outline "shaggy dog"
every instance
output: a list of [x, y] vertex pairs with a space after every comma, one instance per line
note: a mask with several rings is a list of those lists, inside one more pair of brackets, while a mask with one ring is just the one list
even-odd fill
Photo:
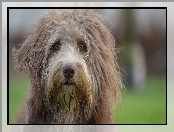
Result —
[[116, 101], [120, 99], [121, 76], [120, 74], [119, 67], [116, 61], [116, 57], [115, 42], [113, 37], [108, 29], [103, 23], [104, 17], [98, 13], [88, 9], [83, 10], [77, 9], [65, 10], [52, 10], [47, 14], [41, 17], [36, 25], [36, 27], [28, 37], [20, 49], [14, 49], [13, 51], [15, 67], [18, 71], [26, 70], [30, 77], [32, 86], [23, 114], [21, 112], [20, 117], [22, 120], [15, 123], [38, 124], [109, 124], [113, 123], [112, 115]]

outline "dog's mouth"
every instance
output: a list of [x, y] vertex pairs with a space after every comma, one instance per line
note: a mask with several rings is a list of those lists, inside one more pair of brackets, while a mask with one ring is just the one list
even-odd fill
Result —
[[65, 82], [64, 85], [71, 86], [75, 84], [70, 82]]
[[65, 80], [63, 84], [64, 85], [69, 86], [76, 85], [70, 80]]

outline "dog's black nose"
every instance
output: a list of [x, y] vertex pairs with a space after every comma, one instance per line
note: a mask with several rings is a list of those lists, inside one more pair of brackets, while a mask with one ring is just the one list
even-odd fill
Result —
[[66, 79], [70, 79], [74, 77], [75, 73], [75, 71], [72, 65], [65, 65], [63, 68], [63, 74]]

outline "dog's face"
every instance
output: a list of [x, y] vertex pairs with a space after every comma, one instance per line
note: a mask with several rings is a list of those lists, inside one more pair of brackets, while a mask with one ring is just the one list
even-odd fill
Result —
[[83, 29], [79, 29], [75, 24], [70, 23], [70, 21], [74, 23], [75, 22], [68, 18], [68, 19], [63, 22], [64, 23], [59, 22], [57, 23], [61, 24], [61, 27], [58, 26], [59, 30], [55, 30], [52, 34], [49, 35], [52, 36], [48, 39], [45, 52], [46, 56], [48, 56], [48, 63], [47, 68], [45, 68], [43, 76], [45, 82], [46, 81], [47, 82], [45, 90], [46, 91], [47, 99], [48, 99], [50, 104], [55, 105], [59, 104], [61, 108], [73, 110], [75, 109], [79, 109], [80, 105], [86, 105], [90, 106], [92, 103], [92, 85], [91, 78], [89, 74], [88, 64], [87, 66], [88, 61], [87, 59], [89, 55], [90, 50], [89, 41], [85, 35], [84, 37]]

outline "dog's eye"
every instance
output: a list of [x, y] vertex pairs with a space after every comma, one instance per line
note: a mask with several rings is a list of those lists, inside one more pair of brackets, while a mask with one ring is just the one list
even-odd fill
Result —
[[78, 40], [77, 43], [77, 48], [78, 48], [80, 52], [87, 52], [87, 48], [85, 42], [80, 40]]
[[56, 43], [54, 46], [57, 51], [59, 48], [59, 44]]
[[55, 50], [59, 50], [61, 45], [60, 40], [56, 41], [54, 44], [54, 48]]
[[82, 42], [79, 46], [79, 49], [82, 50], [84, 49], [84, 44]]

